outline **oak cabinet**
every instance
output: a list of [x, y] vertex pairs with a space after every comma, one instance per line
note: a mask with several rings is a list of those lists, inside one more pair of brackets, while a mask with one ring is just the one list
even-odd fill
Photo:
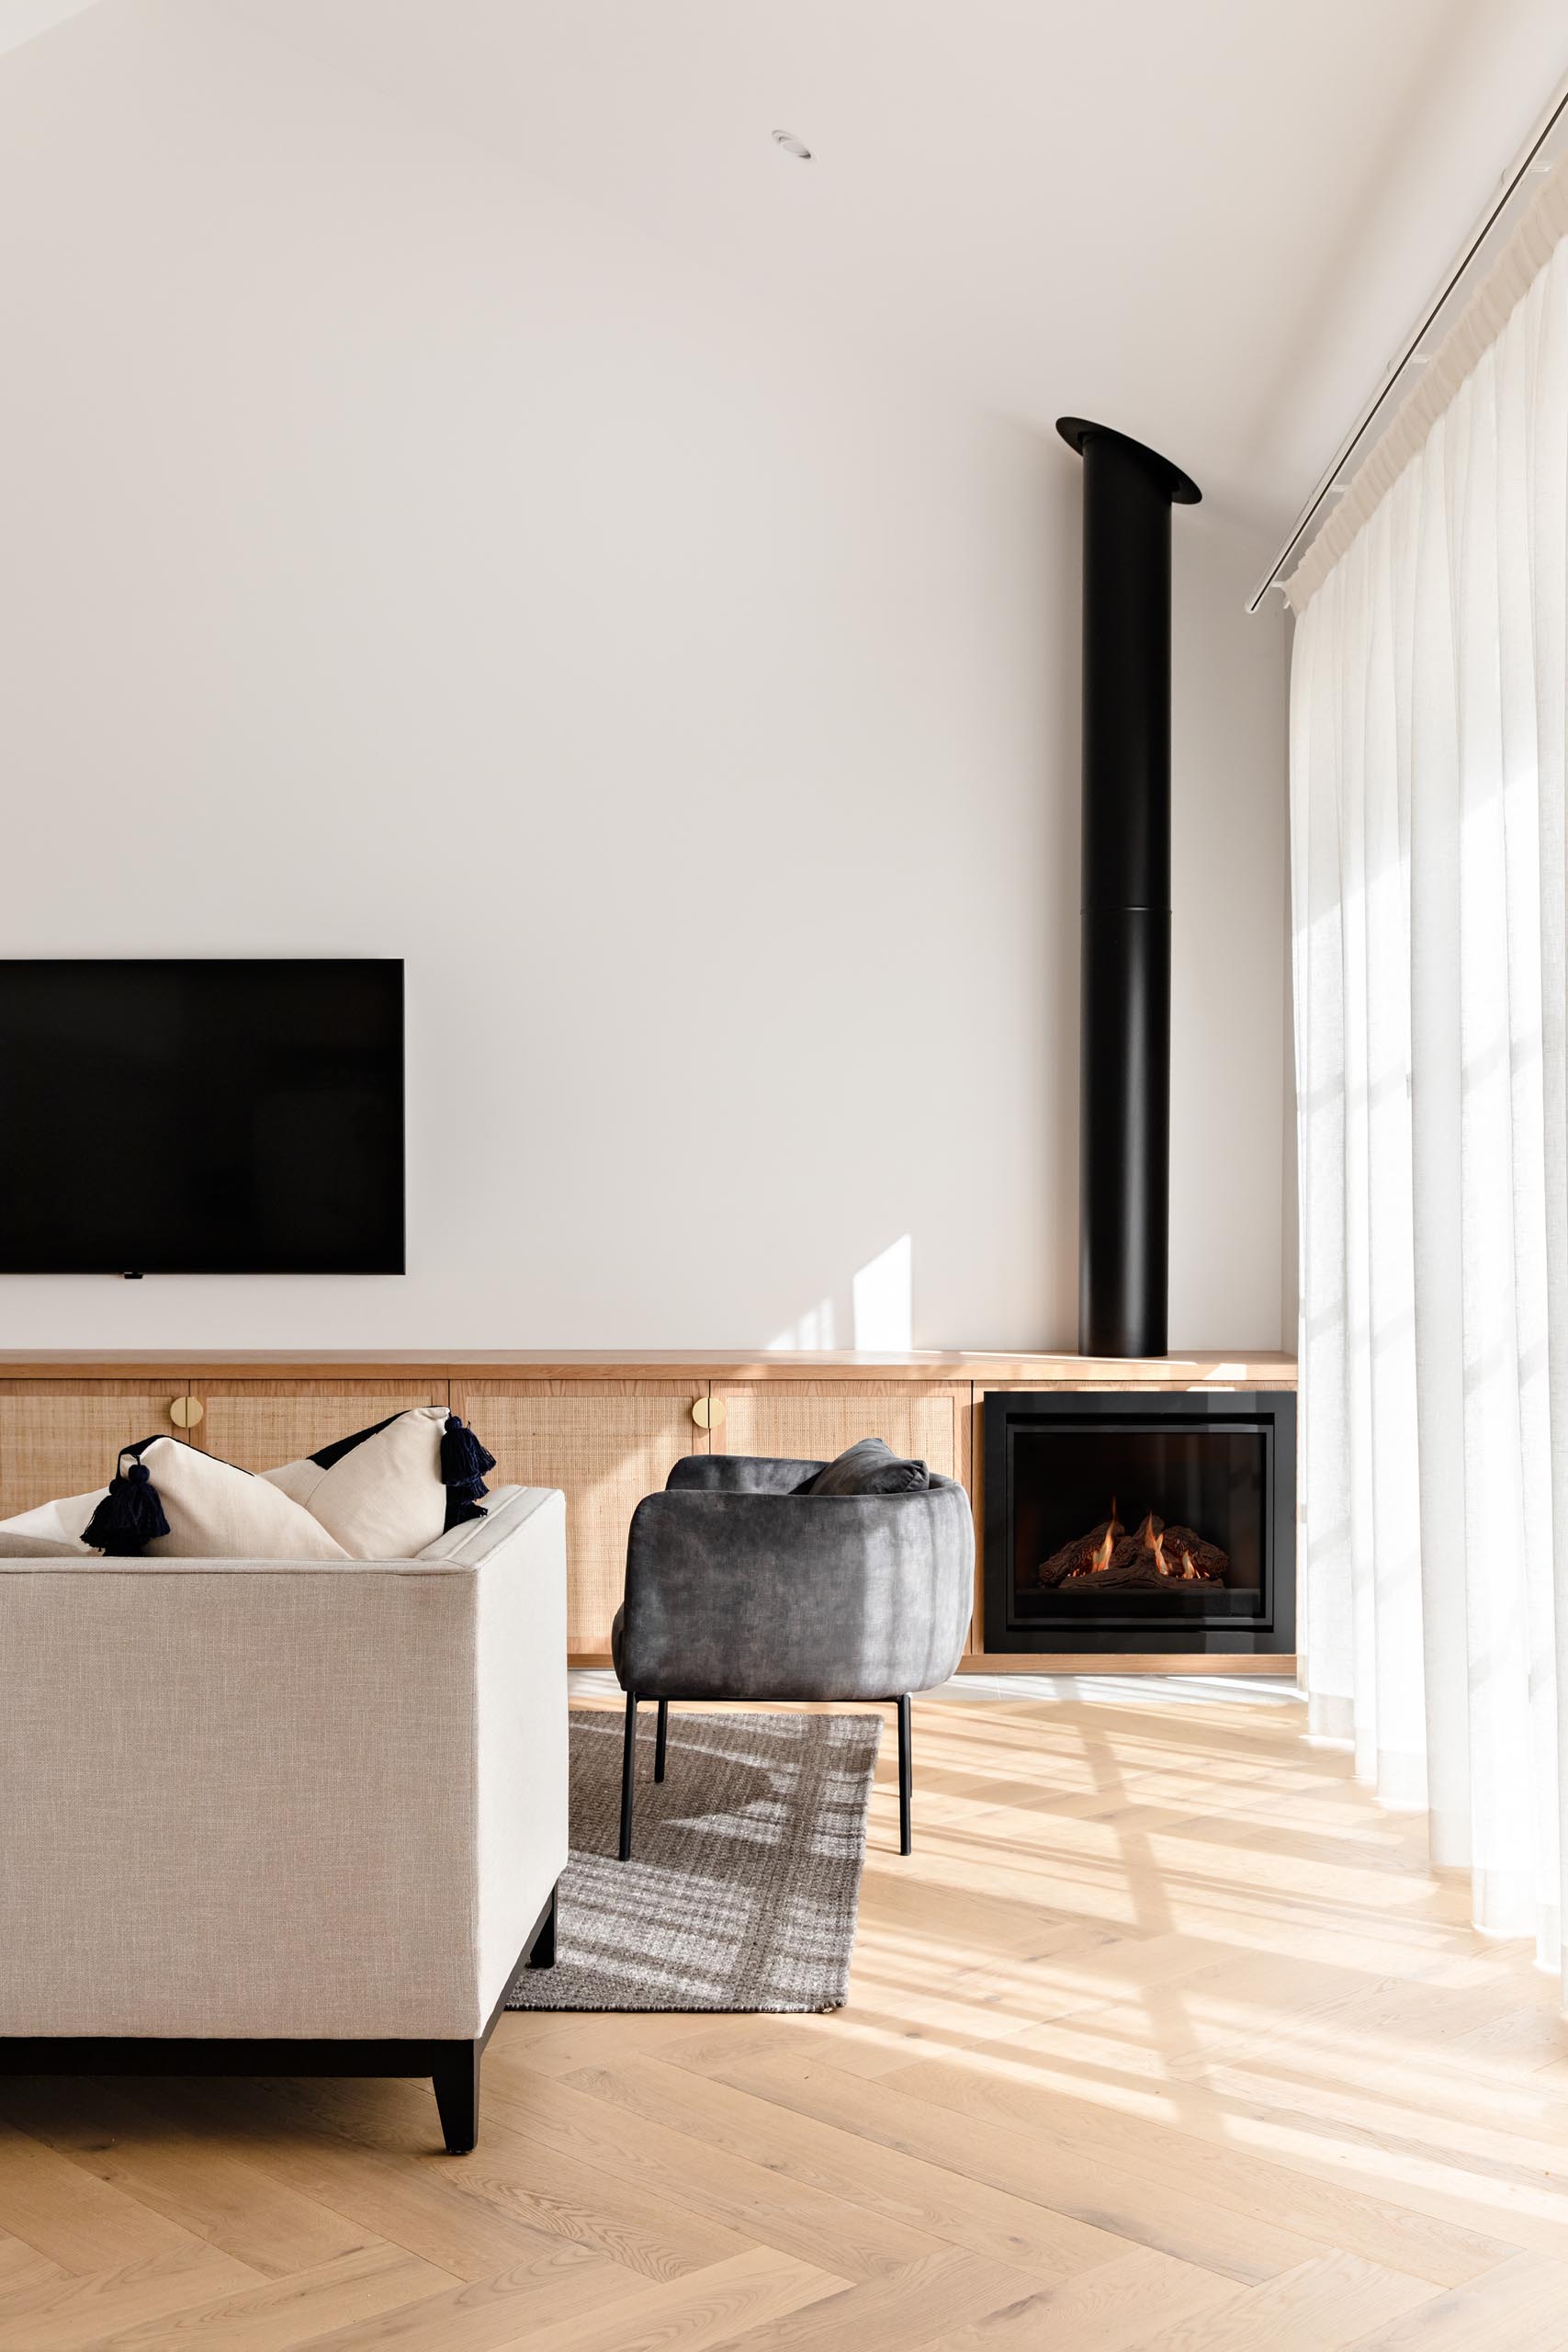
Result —
[[707, 1382], [571, 1380], [452, 1382], [451, 1404], [497, 1457], [493, 1482], [560, 1487], [567, 1497], [568, 1655], [586, 1662], [608, 1662], [611, 1624], [623, 1595], [628, 1527], [638, 1500], [662, 1487], [676, 1459], [708, 1449], [708, 1434], [694, 1419], [693, 1408], [707, 1398]]
[[174, 1372], [154, 1385], [145, 1381], [85, 1380], [0, 1383], [0, 1517], [7, 1517], [55, 1498], [84, 1493], [107, 1485], [115, 1472], [119, 1449], [152, 1436], [180, 1434], [170, 1413], [171, 1403], [186, 1390], [187, 1375]]
[[[569, 1649], [575, 1664], [608, 1664], [611, 1623], [623, 1597], [627, 1532], [638, 1501], [662, 1487], [680, 1456], [707, 1451], [823, 1460], [872, 1435], [961, 1483], [979, 1501], [978, 1422], [989, 1387], [1294, 1387], [1296, 1364], [1285, 1355], [1172, 1357], [1136, 1366], [1066, 1355], [1010, 1356], [941, 1353], [863, 1363], [855, 1358], [496, 1351], [453, 1356], [350, 1353], [187, 1355], [175, 1350], [139, 1357], [0, 1353], [0, 1518], [107, 1484], [121, 1447], [159, 1433], [184, 1439], [249, 1471], [270, 1468], [417, 1406], [434, 1404], [461, 1413], [498, 1459], [491, 1482], [560, 1487], [567, 1498]], [[1160, 1670], [1278, 1669], [1280, 1660], [1160, 1658]], [[1030, 1668], [1025, 1653], [989, 1658], [977, 1647], [978, 1606], [971, 1636], [972, 1663], [990, 1668]], [[1104, 1668], [1105, 1658], [1055, 1657], [1055, 1667]]]
[[724, 1408], [713, 1433], [714, 1450], [731, 1453], [828, 1460], [863, 1438], [881, 1436], [898, 1455], [924, 1459], [932, 1471], [964, 1482], [966, 1476], [970, 1388], [968, 1383], [918, 1383], [906, 1380], [800, 1380], [779, 1377], [760, 1382], [713, 1383], [713, 1403]]
[[447, 1403], [447, 1385], [445, 1379], [414, 1383], [331, 1381], [205, 1379], [197, 1374], [191, 1391], [205, 1408], [201, 1419], [184, 1434], [212, 1454], [248, 1471], [266, 1470], [314, 1453], [328, 1444], [391, 1418], [412, 1407]]
[[970, 1382], [839, 1374], [714, 1377], [710, 1365], [638, 1370], [620, 1362], [600, 1377], [589, 1369], [538, 1374], [439, 1365], [428, 1376], [418, 1362], [375, 1366], [239, 1365], [231, 1364], [82, 1374], [0, 1378], [0, 1517], [107, 1484], [121, 1446], [166, 1433], [251, 1472], [275, 1467], [415, 1406], [445, 1405], [469, 1422], [498, 1460], [490, 1482], [559, 1487], [567, 1495], [569, 1652], [581, 1664], [608, 1663], [611, 1624], [623, 1595], [627, 1532], [637, 1502], [661, 1488], [679, 1457], [709, 1451], [829, 1459], [862, 1437], [882, 1436], [898, 1453], [924, 1457], [934, 1471], [969, 1482]]

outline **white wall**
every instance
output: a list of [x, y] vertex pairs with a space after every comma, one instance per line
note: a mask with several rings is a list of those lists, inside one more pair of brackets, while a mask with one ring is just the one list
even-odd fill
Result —
[[1204, 508], [1174, 511], [1172, 993], [1170, 1336], [1173, 1344], [1295, 1346], [1293, 1307], [1288, 1335], [1280, 1340], [1281, 1226], [1284, 1219], [1287, 1088], [1288, 839], [1285, 625], [1275, 600], [1250, 619], [1242, 601], [1271, 558], [1274, 548]]
[[[926, 390], [296, 55], [180, 0], [112, 0], [0, 62], [0, 739], [5, 764], [5, 953], [400, 954], [409, 960], [411, 1271], [398, 1281], [24, 1279], [0, 1281], [0, 1344], [72, 1347], [877, 1344], [1021, 1346], [1070, 1342], [1076, 1320], [1077, 462], [1061, 447]], [[1283, 878], [1282, 631], [1240, 610], [1261, 549], [1205, 509], [1179, 514], [1173, 1342], [1242, 1347], [1280, 1339]]]

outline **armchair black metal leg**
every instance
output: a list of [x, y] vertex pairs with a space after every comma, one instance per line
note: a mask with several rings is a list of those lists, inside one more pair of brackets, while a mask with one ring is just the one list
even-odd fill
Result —
[[555, 1966], [557, 1954], [557, 1928], [558, 1896], [558, 1885], [552, 1892], [547, 1911], [536, 1935], [528, 1953], [527, 1965], [531, 1970]]
[[912, 1747], [911, 1700], [909, 1694], [902, 1694], [897, 1701], [900, 1837], [900, 1853], [907, 1857], [912, 1850], [911, 1808], [912, 1782]]
[[479, 2041], [452, 2044], [451, 2052], [432, 2078], [447, 2153], [455, 2155], [469, 2154], [477, 2143], [481, 2044]]
[[626, 1703], [619, 1847], [619, 1859], [623, 1862], [631, 1858], [631, 1849], [637, 1729], [637, 1694], [628, 1691]]
[[669, 1709], [669, 1702], [661, 1698], [658, 1702], [655, 1755], [654, 1781], [660, 1783], [665, 1780]]

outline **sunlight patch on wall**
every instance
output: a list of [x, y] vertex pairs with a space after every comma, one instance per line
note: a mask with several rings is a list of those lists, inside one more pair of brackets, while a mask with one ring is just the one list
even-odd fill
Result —
[[858, 1351], [911, 1351], [913, 1344], [912, 1237], [906, 1233], [855, 1273], [852, 1284], [854, 1348]]

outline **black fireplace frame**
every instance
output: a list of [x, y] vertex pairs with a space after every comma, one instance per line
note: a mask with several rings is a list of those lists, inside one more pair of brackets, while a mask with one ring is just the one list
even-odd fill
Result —
[[[1295, 1648], [1296, 1400], [1294, 1391], [1251, 1389], [1189, 1391], [1164, 1389], [1102, 1392], [992, 1390], [984, 1398], [984, 1546], [982, 1585], [985, 1652], [1040, 1655], [1292, 1655]], [[1145, 1615], [1120, 1614], [1113, 1595], [1091, 1620], [1055, 1626], [1019, 1621], [1014, 1614], [1014, 1434], [1043, 1423], [1146, 1430], [1150, 1428], [1243, 1429], [1265, 1435], [1265, 1549], [1261, 1611], [1255, 1618], [1204, 1624], [1193, 1619], [1163, 1623]]]

